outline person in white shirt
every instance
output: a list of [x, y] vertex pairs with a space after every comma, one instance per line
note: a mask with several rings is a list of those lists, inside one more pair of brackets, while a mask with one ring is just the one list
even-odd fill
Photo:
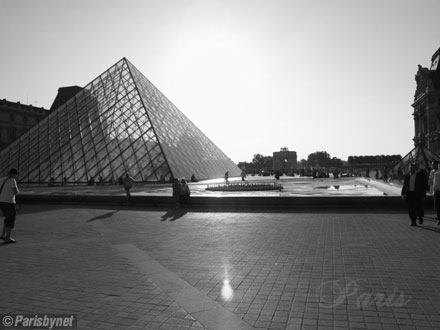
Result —
[[429, 192], [432, 196], [434, 195], [433, 184], [434, 176], [436, 172], [437, 172], [439, 168], [439, 164], [437, 161], [433, 161], [432, 164], [432, 168], [429, 175], [428, 182], [429, 188]]
[[433, 178], [433, 189], [434, 203], [434, 207], [437, 215], [438, 223], [436, 224], [440, 225], [440, 169], [436, 171]]
[[17, 241], [11, 237], [11, 233], [13, 228], [14, 228], [16, 215], [16, 202], [15, 197], [19, 192], [16, 179], [17, 179], [19, 174], [18, 169], [12, 168], [9, 173], [7, 177], [3, 179], [0, 189], [0, 208], [2, 212], [5, 217], [3, 229], [0, 239], [4, 240], [4, 243], [14, 243]]

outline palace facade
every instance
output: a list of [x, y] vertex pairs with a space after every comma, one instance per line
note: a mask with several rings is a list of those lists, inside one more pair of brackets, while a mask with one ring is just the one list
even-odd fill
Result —
[[0, 102], [0, 150], [3, 149], [26, 132], [33, 126], [48, 115], [49, 111], [46, 109], [23, 104], [19, 102], [10, 102], [3, 98]]
[[415, 132], [414, 141], [415, 147], [421, 147], [426, 148], [437, 154], [440, 154], [440, 67], [439, 63], [440, 53], [440, 47], [433, 55], [431, 59], [431, 64], [429, 68], [419, 65], [415, 79], [417, 84], [413, 106], [414, 110], [413, 114], [414, 118]]

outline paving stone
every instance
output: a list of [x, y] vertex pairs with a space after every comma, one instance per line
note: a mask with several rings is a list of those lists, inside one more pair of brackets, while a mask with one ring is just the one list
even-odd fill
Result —
[[[251, 327], [262, 329], [437, 329], [440, 323], [440, 277], [440, 239], [435, 222], [427, 220], [425, 226], [409, 227], [406, 214], [395, 212], [385, 214], [327, 213], [220, 213], [188, 212], [175, 221], [160, 221], [165, 212], [152, 209], [104, 208], [40, 205], [24, 205], [18, 216], [15, 234], [18, 244], [1, 247], [0, 313], [76, 313], [84, 329], [206, 329], [222, 316], [228, 318], [233, 315]], [[141, 252], [141, 256], [162, 266], [157, 274], [147, 267], [141, 269], [119, 253], [116, 246], [128, 243]], [[190, 304], [195, 294], [204, 294], [211, 316], [196, 314], [201, 308], [196, 299]]]

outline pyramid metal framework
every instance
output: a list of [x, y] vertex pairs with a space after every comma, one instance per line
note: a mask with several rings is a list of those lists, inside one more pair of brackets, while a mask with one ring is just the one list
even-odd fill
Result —
[[420, 145], [415, 147], [398, 162], [393, 166], [393, 170], [396, 174], [400, 171], [404, 174], [408, 173], [409, 171], [410, 164], [414, 163], [418, 165], [420, 169], [431, 170], [432, 168], [432, 162], [436, 161], [440, 163], [440, 156], [435, 153], [429, 149], [425, 147]]
[[239, 168], [142, 74], [125, 57], [118, 62], [86, 86], [72, 98], [54, 110], [45, 118], [0, 153], [0, 171], [6, 174], [12, 166], [20, 170], [20, 183], [40, 183], [50, 181], [61, 182], [65, 178], [69, 182], [84, 183], [93, 177], [96, 181], [100, 175], [106, 181], [116, 180], [128, 173], [137, 181], [150, 182], [158, 181], [163, 177], [167, 181], [173, 178], [190, 177], [193, 173], [198, 179], [219, 178], [228, 170], [230, 176], [238, 176], [241, 172]]

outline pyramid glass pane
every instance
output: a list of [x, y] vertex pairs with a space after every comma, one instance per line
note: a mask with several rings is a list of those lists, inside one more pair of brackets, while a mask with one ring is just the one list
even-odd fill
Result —
[[167, 161], [176, 177], [189, 177], [193, 174], [199, 178], [209, 178], [222, 177], [226, 171], [229, 171], [231, 176], [236, 176], [240, 175], [240, 171], [236, 165], [210, 140], [144, 76], [130, 63], [128, 62], [135, 81], [138, 88], [148, 114], [150, 120], [159, 139], [162, 149], [167, 157]]
[[144, 76], [129, 62], [124, 58], [87, 85], [72, 98], [54, 110], [43, 120], [0, 153], [0, 170], [5, 174], [12, 166], [20, 169], [20, 183], [47, 183], [51, 178], [60, 182], [65, 178], [70, 182], [84, 183], [93, 177], [95, 181], [99, 175], [107, 181], [114, 180], [128, 173], [138, 181], [157, 181], [162, 177], [168, 180], [174, 177], [188, 177], [193, 174], [199, 179], [222, 177], [227, 170], [233, 176], [241, 174], [239, 168], [181, 112]]

